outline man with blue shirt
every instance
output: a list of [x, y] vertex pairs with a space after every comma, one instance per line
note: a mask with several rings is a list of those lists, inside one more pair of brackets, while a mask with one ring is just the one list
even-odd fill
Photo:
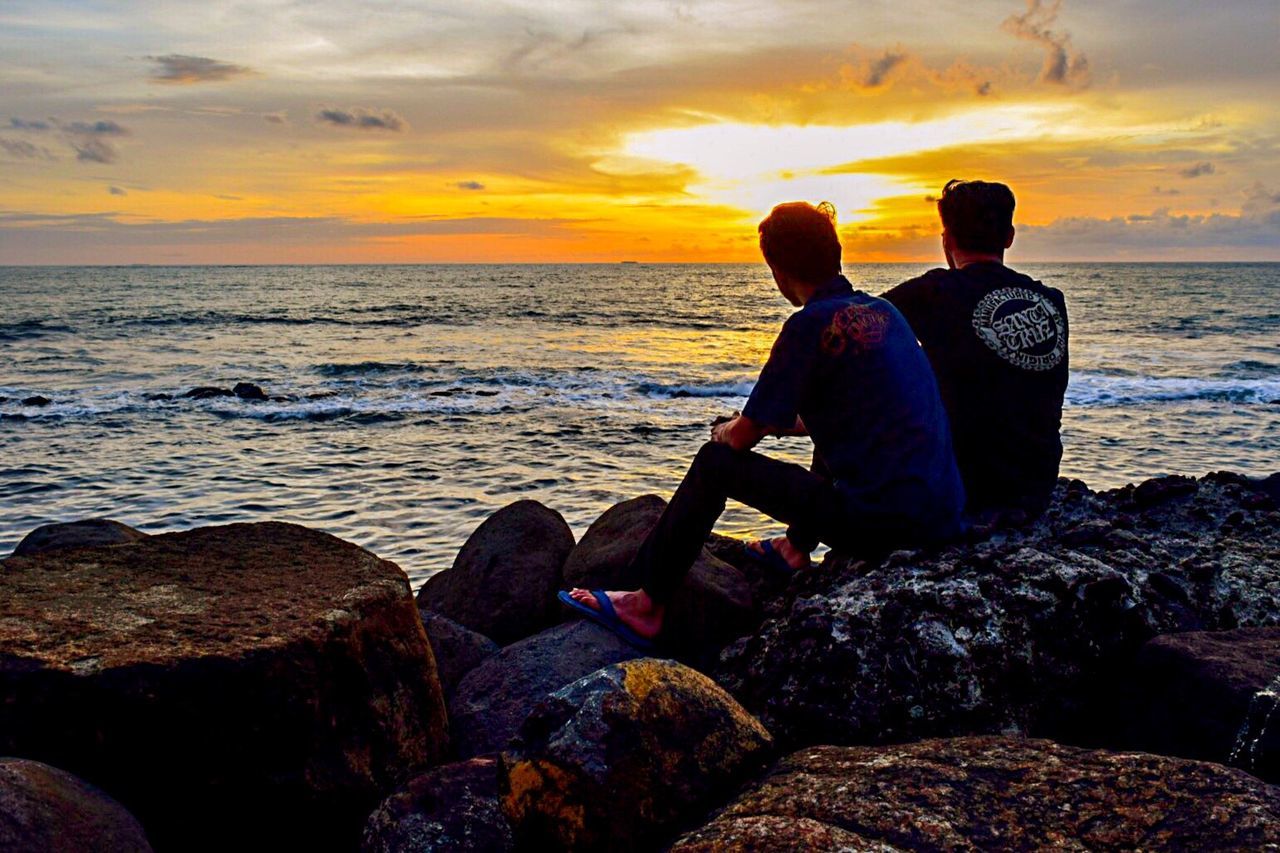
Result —
[[[932, 370], [907, 322], [889, 302], [855, 290], [840, 272], [841, 251], [830, 206], [796, 202], [777, 206], [759, 226], [761, 250], [782, 296], [800, 309], [786, 321], [742, 414], [716, 426], [636, 557], [634, 566], [646, 581], [636, 591], [571, 590], [561, 600], [644, 648], [661, 632], [665, 606], [698, 556], [729, 497], [790, 525], [787, 540], [805, 559], [820, 541], [846, 552], [870, 554], [942, 541], [959, 533], [964, 494], [952, 450], [947, 421]], [[751, 451], [764, 436], [808, 434], [816, 446], [814, 471]]]

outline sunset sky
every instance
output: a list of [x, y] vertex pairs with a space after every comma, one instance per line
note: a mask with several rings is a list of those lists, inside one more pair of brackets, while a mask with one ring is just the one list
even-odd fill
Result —
[[774, 203], [798, 198], [836, 204], [847, 262], [939, 258], [934, 195], [951, 176], [1004, 180], [1018, 195], [1016, 260], [1280, 260], [1280, 4], [1273, 0], [1029, 0], [831, 0], [667, 2], [338, 2], [331, 0], [160, 2], [9, 0], [0, 4], [0, 263], [182, 263], [516, 261], [758, 261], [755, 225]]

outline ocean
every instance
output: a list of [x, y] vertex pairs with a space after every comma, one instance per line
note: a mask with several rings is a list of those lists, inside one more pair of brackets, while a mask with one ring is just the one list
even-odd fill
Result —
[[[578, 535], [612, 503], [648, 492], [669, 496], [715, 417], [741, 407], [781, 323], [793, 309], [778, 295], [765, 265], [522, 265], [0, 268], [0, 556], [32, 528], [51, 521], [107, 516], [152, 533], [220, 523], [274, 519], [309, 525], [355, 542], [399, 564], [415, 583], [450, 564], [467, 536], [490, 513], [512, 501], [532, 497], [561, 512]], [[1261, 476], [1280, 469], [1280, 264], [1141, 264], [1017, 264], [1066, 295], [1071, 326], [1071, 379], [1064, 412], [1062, 473], [1100, 490], [1166, 473], [1200, 474], [1225, 468]], [[928, 268], [922, 264], [845, 265], [854, 286], [875, 294]], [[276, 400], [184, 399], [193, 386], [230, 386], [255, 382]], [[743, 507], [731, 506], [717, 529], [735, 536], [771, 532], [779, 526]], [[807, 463], [805, 438], [765, 439], [762, 451]], [[52, 401], [46, 406], [23, 405], [37, 394]]]

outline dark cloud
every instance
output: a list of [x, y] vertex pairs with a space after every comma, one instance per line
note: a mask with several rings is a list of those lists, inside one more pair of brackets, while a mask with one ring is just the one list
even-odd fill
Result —
[[108, 164], [115, 162], [117, 158], [117, 153], [113, 146], [98, 139], [91, 138], [70, 139], [70, 143], [76, 154], [76, 159], [81, 162]]
[[264, 114], [263, 119], [269, 123], [276, 124], [287, 124], [287, 114], [284, 110], [279, 112]]
[[1182, 177], [1190, 179], [1205, 175], [1214, 174], [1216, 170], [1214, 164], [1208, 161], [1203, 161], [1182, 169], [1179, 173]]
[[1163, 188], [1158, 185], [1153, 187], [1152, 192], [1157, 195], [1164, 195], [1171, 196], [1180, 195], [1181, 191], [1175, 188]]
[[906, 61], [908, 54], [901, 52], [892, 52], [886, 51], [882, 56], [872, 62], [868, 68], [863, 82], [865, 86], [872, 88], [883, 85], [892, 71]]
[[455, 187], [459, 189], [473, 191], [485, 190], [485, 185], [477, 181], [471, 180], [456, 183]]
[[101, 120], [93, 122], [84, 122], [78, 121], [59, 125], [66, 133], [82, 136], [125, 136], [130, 134], [126, 128], [111, 120]]
[[1108, 218], [1078, 217], [1064, 218], [1044, 226], [1020, 225], [1015, 248], [1029, 256], [1040, 258], [1141, 257], [1192, 257], [1255, 250], [1254, 257], [1280, 252], [1280, 210], [1272, 209], [1255, 213], [1198, 215], [1178, 214], [1159, 209], [1151, 214]]
[[40, 132], [52, 129], [52, 122], [43, 120], [26, 120], [16, 117], [10, 117], [10, 127], [15, 130]]
[[27, 140], [13, 140], [0, 138], [0, 149], [11, 157], [18, 159], [37, 159], [52, 160], [56, 159], [52, 153], [42, 146], [37, 146]]
[[988, 80], [975, 85], [975, 93], [980, 96], [986, 96], [991, 94], [992, 90], [992, 82]]
[[351, 111], [335, 109], [322, 109], [316, 116], [316, 122], [342, 127], [351, 127], [364, 130], [383, 130], [399, 132], [406, 127], [405, 121], [395, 113], [389, 110], [376, 111], [363, 108], [357, 108]]
[[249, 68], [204, 57], [175, 54], [147, 57], [157, 64], [150, 77], [154, 82], [168, 84], [195, 84], [222, 81], [253, 73]]
[[1057, 18], [1063, 0], [1027, 0], [1027, 11], [1023, 14], [1009, 16], [1002, 24], [1003, 29], [1018, 38], [1040, 45], [1044, 52], [1044, 60], [1039, 79], [1043, 82], [1084, 87], [1089, 81], [1089, 71], [1087, 58], [1071, 44], [1070, 34], [1051, 29]]
[[115, 196], [124, 196], [128, 195], [127, 191], [122, 188], [115, 186], [110, 186], [108, 189], [108, 193]]

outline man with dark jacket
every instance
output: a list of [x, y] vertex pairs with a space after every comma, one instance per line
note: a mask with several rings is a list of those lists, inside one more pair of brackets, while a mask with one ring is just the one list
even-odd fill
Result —
[[1006, 184], [952, 180], [945, 186], [937, 203], [943, 226], [942, 242], [949, 269], [936, 269], [900, 285], [882, 295], [906, 317], [932, 364], [950, 423], [956, 456], [968, 498], [968, 514], [981, 526], [1015, 526], [1034, 519], [1045, 509], [1056, 481], [1063, 448], [1059, 433], [1064, 393], [1068, 382], [1068, 325], [1064, 294], [1004, 265], [1004, 251], [1012, 245], [1015, 198]]

